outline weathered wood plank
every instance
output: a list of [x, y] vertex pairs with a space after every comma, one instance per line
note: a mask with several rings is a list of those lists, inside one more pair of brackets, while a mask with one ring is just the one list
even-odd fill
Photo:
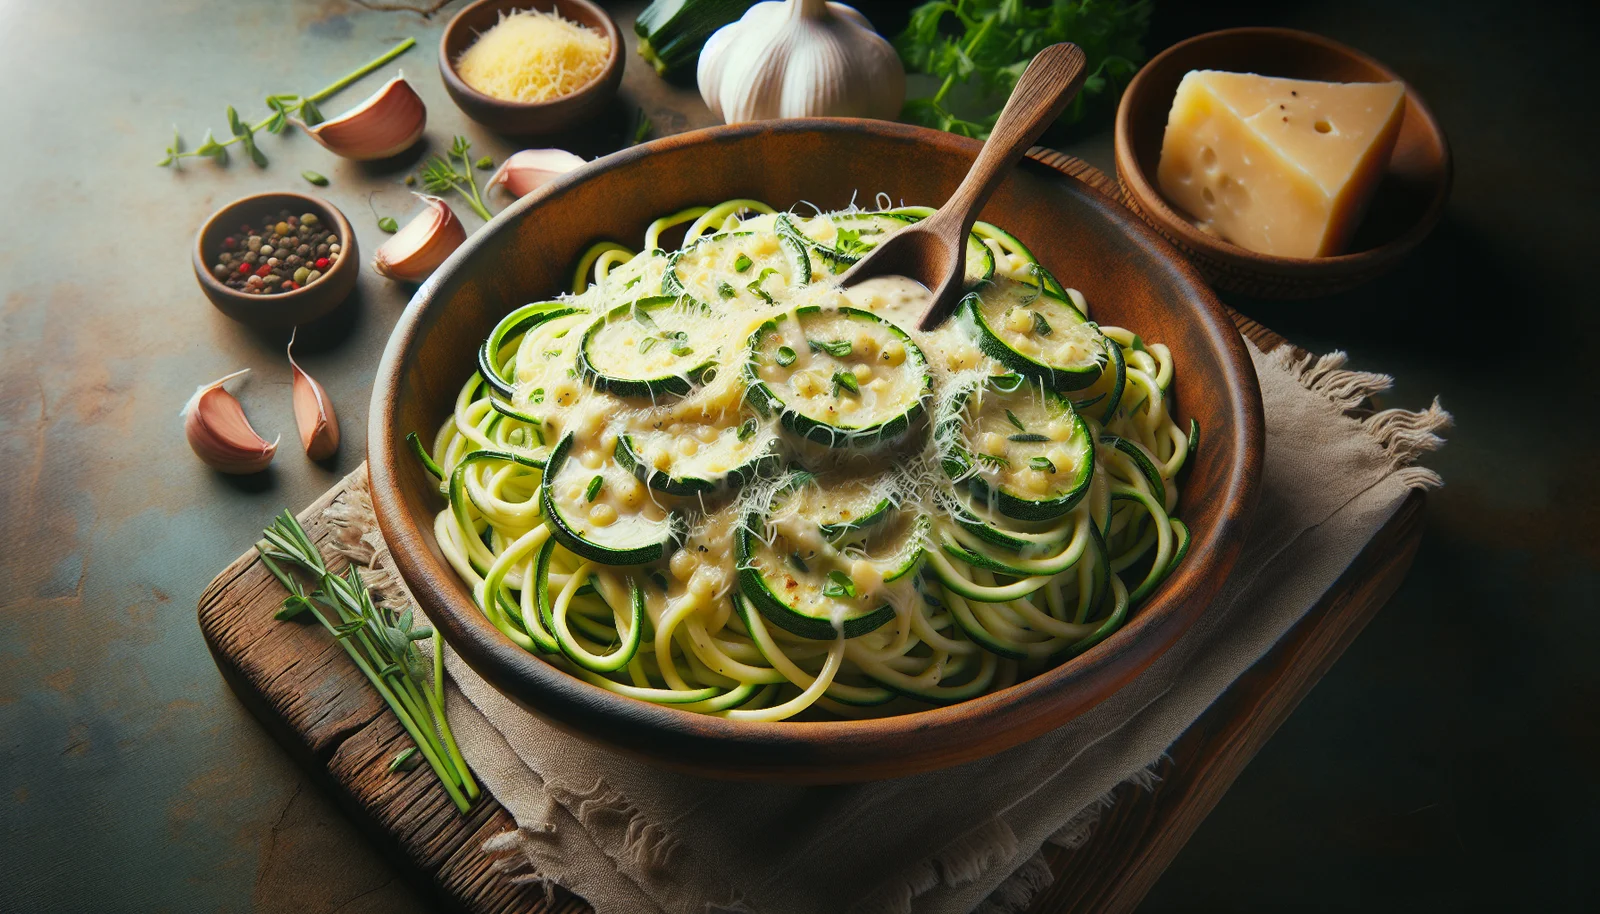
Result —
[[[223, 570], [199, 599], [199, 625], [223, 676], [242, 702], [411, 878], [451, 909], [481, 914], [577, 914], [591, 910], [580, 899], [559, 890], [549, 899], [541, 887], [515, 885], [495, 871], [480, 846], [488, 837], [514, 826], [510, 814], [487, 796], [466, 816], [459, 815], [428, 767], [390, 774], [387, 762], [411, 741], [341, 650], [320, 628], [272, 620], [283, 593], [251, 551]], [[1047, 853], [1057, 881], [1034, 902], [1032, 912], [1123, 911], [1134, 908], [1244, 767], [1396, 589], [1408, 569], [1421, 534], [1424, 498], [1415, 493], [1304, 620], [1237, 682], [1171, 747], [1161, 782], [1153, 792], [1124, 787], [1087, 844], [1073, 852], [1053, 848]], [[1029, 154], [1117, 200], [1116, 182], [1078, 160], [1038, 148]], [[309, 534], [320, 544], [331, 533], [321, 514], [344, 493], [342, 485], [329, 491], [299, 515]], [[1241, 332], [1268, 351], [1286, 341], [1254, 320], [1233, 313]]]

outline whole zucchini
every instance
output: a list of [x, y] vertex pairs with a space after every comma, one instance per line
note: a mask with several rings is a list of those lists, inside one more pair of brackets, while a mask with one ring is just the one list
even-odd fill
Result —
[[716, 30], [738, 19], [753, 4], [748, 0], [656, 0], [637, 15], [634, 27], [640, 39], [638, 53], [652, 65], [658, 74], [664, 76], [686, 65], [693, 65], [702, 46]]

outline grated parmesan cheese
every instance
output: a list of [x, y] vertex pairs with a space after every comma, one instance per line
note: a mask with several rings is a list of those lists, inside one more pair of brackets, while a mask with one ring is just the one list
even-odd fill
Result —
[[559, 15], [535, 10], [514, 10], [478, 38], [456, 61], [456, 70], [464, 82], [477, 91], [504, 101], [531, 103], [548, 101], [573, 93], [601, 74], [611, 50], [608, 39], [591, 28], [566, 20]]

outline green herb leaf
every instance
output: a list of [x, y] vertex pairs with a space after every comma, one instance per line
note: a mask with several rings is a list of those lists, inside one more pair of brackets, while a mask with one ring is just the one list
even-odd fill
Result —
[[737, 293], [734, 287], [725, 281], [720, 283], [717, 290], [720, 297], [724, 299], [729, 299], [735, 297]]
[[830, 570], [827, 575], [827, 582], [824, 586], [823, 591], [824, 595], [833, 598], [855, 598], [858, 593], [856, 586], [851, 578], [839, 570]]
[[1042, 313], [1038, 312], [1032, 312], [1033, 324], [1033, 331], [1041, 336], [1049, 336], [1053, 333], [1053, 329]]
[[974, 452], [973, 457], [983, 463], [998, 467], [1010, 465], [1009, 459], [1001, 455], [997, 455], [980, 452]]
[[818, 341], [807, 338], [808, 347], [813, 351], [824, 352], [837, 358], [843, 358], [849, 356], [853, 350], [852, 342], [846, 340]]
[[640, 354], [646, 354], [660, 341], [658, 337], [652, 336], [648, 336], [641, 339], [638, 348]]
[[250, 132], [240, 119], [234, 107], [230, 105], [226, 109], [226, 117], [231, 132], [233, 136], [240, 137], [247, 136]]
[[781, 367], [786, 367], [793, 364], [797, 359], [797, 354], [795, 350], [787, 345], [782, 345], [776, 351], [774, 361]]
[[1012, 442], [1023, 443], [1044, 443], [1050, 440], [1047, 436], [1039, 433], [1024, 432], [1010, 435], [1007, 440]]
[[397, 232], [399, 227], [397, 221], [392, 217], [385, 216], [378, 220], [378, 227], [383, 231], [387, 233], [393, 233]]
[[529, 398], [529, 402], [535, 404], [544, 402], [545, 392], [544, 388], [537, 388], [530, 392]]
[[1036, 456], [1029, 459], [1029, 464], [1030, 468], [1054, 474], [1057, 471], [1054, 463], [1046, 457], [1042, 456]]
[[604, 481], [602, 475], [595, 475], [588, 484], [585, 490], [585, 500], [592, 503], [595, 500], [602, 488]]
[[933, 96], [908, 100], [900, 119], [979, 139], [987, 138], [1006, 99], [1035, 53], [1048, 45], [1064, 41], [1076, 42], [1085, 51], [1088, 74], [1083, 89], [1057, 122], [1060, 126], [1078, 123], [1091, 112], [1110, 112], [1123, 86], [1145, 59], [1141, 43], [1147, 30], [1152, 7], [1150, 0], [1042, 0], [1026, 3], [1011, 0], [933, 0], [913, 9], [906, 29], [893, 40], [908, 73], [930, 74], [939, 88]]
[[486, 155], [481, 157], [474, 163], [476, 168], [483, 170], [492, 170], [494, 167], [493, 159]]
[[735, 271], [739, 273], [743, 273], [749, 270], [753, 265], [753, 261], [746, 254], [740, 253], [736, 258], [734, 264]]
[[1020, 431], [1025, 432], [1027, 431], [1026, 427], [1018, 418], [1012, 410], [1006, 408], [1005, 412], [1009, 422]]
[[326, 119], [314, 101], [310, 99], [305, 99], [299, 103], [299, 111], [301, 119], [308, 127], [320, 125]]
[[[329, 183], [329, 179], [323, 175], [314, 171], [306, 170], [301, 173], [302, 178], [308, 182], [316, 186], [327, 186]], [[397, 230], [397, 228], [389, 228], [383, 230], [391, 232]], [[379, 225], [381, 229], [384, 224], [383, 220], [379, 220]], [[393, 219], [389, 219], [389, 223], [393, 223]]]
[[745, 441], [755, 435], [759, 427], [757, 419], [753, 417], [743, 422], [738, 429], [737, 436], [739, 441]]
[[862, 241], [862, 235], [875, 233], [871, 230], [857, 229], [839, 229], [836, 233], [836, 237], [834, 247], [839, 253], [848, 257], [859, 257], [872, 250], [877, 244]]
[[858, 380], [851, 371], [839, 371], [832, 374], [833, 396], [838, 397], [841, 389], [858, 395], [860, 391]]
[[306, 597], [296, 594], [292, 594], [283, 601], [279, 610], [274, 613], [274, 620], [285, 621], [295, 618], [312, 609], [312, 605]]

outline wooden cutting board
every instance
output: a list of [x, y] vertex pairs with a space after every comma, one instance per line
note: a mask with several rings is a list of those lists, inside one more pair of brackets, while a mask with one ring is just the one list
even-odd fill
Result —
[[[237, 696], [305, 769], [324, 786], [402, 871], [451, 909], [479, 914], [577, 914], [591, 910], [581, 899], [558, 890], [551, 898], [538, 886], [517, 886], [493, 870], [480, 845], [489, 837], [515, 826], [509, 814], [487, 794], [467, 816], [459, 815], [427, 765], [402, 774], [387, 771], [389, 759], [412, 743], [342, 650], [320, 628], [273, 621], [284, 594], [251, 549], [215, 578], [199, 599], [198, 622], [220, 671]], [[1170, 748], [1154, 791], [1124, 786], [1087, 843], [1076, 850], [1046, 848], [1056, 881], [1035, 900], [1032, 912], [1127, 911], [1135, 907], [1242, 770], [1398, 587], [1413, 559], [1423, 529], [1424, 495], [1414, 491], [1310, 613], [1242, 677]], [[1030, 156], [1119, 200], [1117, 183], [1082, 161], [1051, 150], [1035, 149]], [[319, 545], [332, 531], [320, 520], [326, 507], [344, 496], [342, 482], [299, 514], [308, 532]], [[1241, 332], [1268, 351], [1285, 342], [1276, 333], [1235, 313]]]

